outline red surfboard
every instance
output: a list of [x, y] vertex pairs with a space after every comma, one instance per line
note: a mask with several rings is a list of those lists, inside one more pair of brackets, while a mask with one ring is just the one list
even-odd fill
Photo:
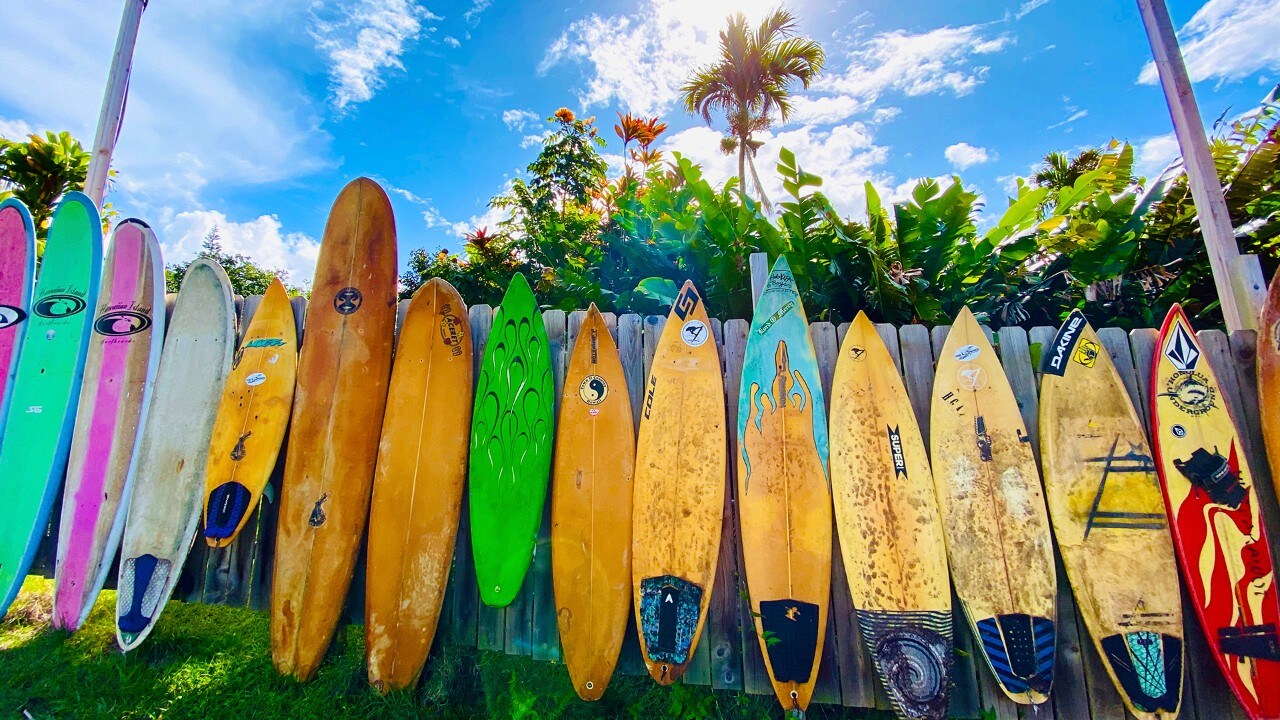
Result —
[[1280, 612], [1273, 563], [1261, 518], [1257, 493], [1239, 436], [1212, 368], [1180, 305], [1172, 306], [1158, 337], [1151, 379], [1151, 399], [1155, 455], [1181, 572], [1217, 663], [1251, 719], [1280, 718]]

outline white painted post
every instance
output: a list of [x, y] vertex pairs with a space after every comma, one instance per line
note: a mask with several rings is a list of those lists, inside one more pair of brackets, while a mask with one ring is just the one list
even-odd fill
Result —
[[1208, 146], [1203, 124], [1168, 11], [1164, 0], [1137, 0], [1153, 52], [1154, 60], [1170, 110], [1211, 265], [1224, 317], [1228, 330], [1256, 329], [1261, 306], [1258, 293], [1250, 287], [1261, 274], [1242, 263], [1233, 228]]
[[141, 17], [149, 0], [126, 0], [94, 142], [94, 147], [85, 184], [85, 193], [101, 208], [111, 160], [123, 118], [132, 59]]

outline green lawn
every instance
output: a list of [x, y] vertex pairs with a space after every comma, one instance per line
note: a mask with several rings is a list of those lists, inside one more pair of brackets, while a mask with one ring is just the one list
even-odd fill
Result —
[[[104, 591], [85, 628], [73, 635], [49, 629], [52, 582], [31, 577], [0, 628], [0, 718], [23, 717], [24, 709], [32, 718], [125, 719], [143, 718], [239, 720], [373, 718], [766, 718], [783, 716], [774, 699], [682, 686], [661, 688], [646, 677], [616, 676], [602, 701], [589, 704], [576, 699], [564, 666], [452, 646], [437, 649], [417, 690], [381, 697], [367, 686], [363, 664], [363, 628], [357, 625], [342, 629], [316, 679], [305, 685], [277, 675], [270, 662], [268, 614], [227, 607], [170, 602], [149, 640], [126, 657], [116, 649], [112, 619], [116, 593]], [[816, 706], [808, 713], [810, 718], [847, 718], [883, 716]]]

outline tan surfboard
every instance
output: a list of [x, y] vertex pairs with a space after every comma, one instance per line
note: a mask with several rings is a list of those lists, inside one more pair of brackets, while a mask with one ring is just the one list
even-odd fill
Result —
[[931, 414], [931, 455], [953, 583], [982, 653], [1002, 689], [1018, 704], [1045, 703], [1052, 686], [1055, 645], [1056, 577], [1047, 510], [1031, 445], [1014, 395], [997, 356], [970, 310], [963, 308], [954, 322], [937, 363]]
[[861, 311], [848, 329], [836, 363], [832, 387], [830, 435], [832, 488], [838, 537], [857, 619], [880, 680], [899, 718], [946, 718], [952, 682], [953, 649], [951, 593], [943, 527], [928, 456], [914, 411], [897, 366], [873, 324]]
[[273, 576], [271, 638], [273, 662], [278, 671], [304, 681], [313, 676], [331, 641], [345, 599], [368, 516], [374, 472], [390, 374], [396, 305], [397, 266], [395, 225], [386, 192], [370, 179], [360, 178], [348, 184], [336, 199], [325, 229], [305, 323], [306, 340], [300, 353], [277, 532], [277, 549]]
[[726, 475], [725, 395], [719, 356], [702, 300], [692, 282], [686, 282], [674, 303], [659, 342], [646, 385], [637, 442], [633, 505], [632, 578], [642, 655], [652, 677], [661, 684], [671, 684], [683, 674], [701, 634], [711, 596], [720, 543]]
[[379, 448], [371, 507], [366, 578], [366, 651], [369, 682], [382, 692], [414, 686], [423, 668], [436, 631], [452, 561], [466, 476], [473, 389], [473, 350], [467, 308], [453, 285], [433, 277], [415, 293], [401, 326]]
[[1040, 437], [1045, 491], [1058, 547], [1082, 618], [1112, 680], [1129, 710], [1142, 720], [1172, 720], [1179, 712], [1183, 675], [1183, 624], [1177, 565], [1156, 469], [1141, 420], [1109, 355], [1081, 313], [1073, 310], [1043, 354], [1040, 399]]
[[603, 694], [613, 674], [625, 634], [631, 601], [632, 479], [635, 457], [635, 435], [630, 398], [621, 360], [603, 316], [592, 303], [577, 336], [566, 373], [559, 412], [552, 482], [552, 572], [558, 624], [565, 663], [576, 692], [583, 700], [597, 700]]
[[1268, 459], [1273, 477], [1280, 478], [1280, 272], [1272, 278], [1259, 323], [1256, 348], [1256, 369], [1261, 425]]
[[279, 278], [273, 280], [252, 318], [234, 358], [232, 371], [224, 388], [212, 437], [205, 481], [204, 516], [204, 538], [210, 547], [226, 547], [236, 538], [251, 516], [276, 465], [290, 417], [296, 380], [297, 348], [296, 326], [291, 303]]

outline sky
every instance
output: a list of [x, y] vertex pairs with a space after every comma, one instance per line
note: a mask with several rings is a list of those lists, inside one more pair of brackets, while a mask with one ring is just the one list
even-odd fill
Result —
[[[721, 183], [736, 171], [735, 160], [719, 152], [720, 130], [681, 110], [678, 88], [695, 68], [714, 62], [719, 31], [735, 10], [757, 19], [777, 4], [774, 0], [560, 0], [272, 0], [150, 0], [138, 40], [127, 113], [113, 164], [119, 175], [107, 198], [123, 217], [140, 217], [155, 227], [168, 263], [189, 259], [216, 224], [225, 249], [288, 272], [291, 285], [309, 285], [329, 207], [346, 181], [365, 174], [383, 184], [395, 209], [402, 267], [413, 248], [461, 249], [464, 232], [502, 219], [487, 204], [536, 157], [548, 117], [562, 105], [598, 119], [616, 173], [622, 146], [612, 129], [618, 111], [660, 115], [671, 127], [657, 145], [701, 162], [710, 180]], [[1045, 153], [1123, 140], [1135, 144], [1139, 173], [1153, 178], [1178, 152], [1135, 2], [1076, 3], [1065, 0], [942, 0], [928, 4], [893, 0], [790, 0], [801, 33], [820, 41], [827, 53], [826, 71], [809, 90], [797, 93], [790, 118], [764, 134], [757, 165], [773, 195], [782, 191], [773, 171], [781, 146], [794, 151], [802, 167], [825, 178], [823, 190], [845, 216], [863, 217], [867, 180], [888, 200], [906, 199], [917, 178], [960, 176], [998, 214], [1017, 176], [1027, 176]], [[9, 0], [0, 37], [0, 136], [14, 138], [33, 131], [66, 130], [91, 144], [123, 3], [106, 0]], [[1206, 123], [1252, 110], [1280, 77], [1280, 0], [1168, 0]]]

